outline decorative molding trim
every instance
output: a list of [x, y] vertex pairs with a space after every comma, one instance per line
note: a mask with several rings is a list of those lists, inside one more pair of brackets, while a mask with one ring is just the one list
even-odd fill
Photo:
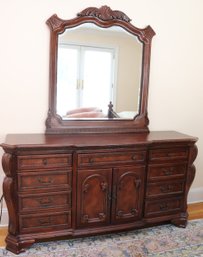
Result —
[[3, 227], [8, 226], [8, 219], [9, 221], [8, 216], [8, 211], [6, 207], [2, 209], [2, 215], [0, 227]]
[[131, 20], [126, 14], [122, 12], [117, 10], [112, 10], [108, 5], [107, 7], [106, 5], [99, 8], [94, 7], [90, 7], [85, 9], [76, 15], [79, 17], [95, 17], [101, 19], [99, 20], [107, 21], [117, 19], [122, 20], [126, 22], [130, 22]]

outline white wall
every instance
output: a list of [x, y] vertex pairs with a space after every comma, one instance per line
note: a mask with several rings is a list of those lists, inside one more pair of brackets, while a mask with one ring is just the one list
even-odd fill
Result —
[[[195, 163], [197, 168], [196, 177], [191, 189], [197, 189], [203, 187], [203, 142], [203, 122], [202, 118], [203, 102], [203, 35], [202, 31], [203, 17], [202, 13], [203, 5], [203, 0], [138, 0], [110, 0], [102, 1], [88, 0], [84, 1], [80, 0], [69, 1], [65, 0], [0, 0], [0, 8], [1, 12], [0, 19], [1, 29], [0, 54], [0, 142], [3, 142], [7, 133], [43, 133], [45, 129], [45, 122], [48, 104], [49, 50], [49, 30], [45, 22], [54, 12], [60, 17], [66, 19], [75, 17], [76, 13], [89, 6], [109, 5], [113, 9], [122, 10], [132, 19], [132, 23], [139, 27], [144, 27], [150, 24], [157, 34], [153, 39], [152, 46], [149, 104], [150, 130], [175, 130], [199, 137], [198, 145], [199, 149], [199, 154]], [[0, 168], [1, 179], [4, 175]], [[0, 156], [4, 152], [0, 150]]]

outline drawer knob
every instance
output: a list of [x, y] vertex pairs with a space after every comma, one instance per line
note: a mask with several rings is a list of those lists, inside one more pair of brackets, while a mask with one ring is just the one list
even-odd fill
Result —
[[136, 155], [134, 155], [130, 158], [132, 158], [132, 160], [136, 160], [136, 158], [137, 160]]
[[168, 206], [166, 202], [162, 203], [159, 205], [160, 210], [163, 211], [168, 209]]
[[89, 163], [93, 163], [94, 161], [94, 159], [93, 158], [89, 158]]
[[47, 165], [48, 162], [47, 159], [43, 159], [43, 164], [46, 165]]
[[168, 176], [173, 174], [173, 170], [171, 169], [163, 169], [163, 171], [164, 175]]

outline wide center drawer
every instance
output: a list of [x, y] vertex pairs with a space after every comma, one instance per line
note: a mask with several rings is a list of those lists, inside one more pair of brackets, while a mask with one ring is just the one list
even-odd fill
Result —
[[19, 170], [34, 169], [42, 169], [59, 168], [63, 168], [72, 166], [72, 154], [58, 154], [54, 155], [36, 155], [22, 156], [18, 156], [18, 168]]
[[146, 152], [144, 151], [133, 151], [131, 152], [121, 152], [101, 153], [95, 153], [97, 154], [91, 153], [84, 153], [78, 154], [78, 166], [87, 166], [98, 165], [115, 164], [113, 165], [124, 163], [141, 163], [145, 162], [146, 156]]

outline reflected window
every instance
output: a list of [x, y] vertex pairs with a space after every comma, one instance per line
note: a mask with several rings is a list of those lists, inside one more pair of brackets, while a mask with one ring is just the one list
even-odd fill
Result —
[[109, 101], [114, 102], [113, 96], [116, 89], [114, 88], [115, 82], [115, 48], [94, 47], [82, 45], [64, 44], [60, 44], [58, 50], [58, 55], [57, 98], [57, 112], [61, 117], [65, 116], [67, 112], [78, 108], [95, 107], [101, 109], [102, 113], [106, 114], [107, 112]]

